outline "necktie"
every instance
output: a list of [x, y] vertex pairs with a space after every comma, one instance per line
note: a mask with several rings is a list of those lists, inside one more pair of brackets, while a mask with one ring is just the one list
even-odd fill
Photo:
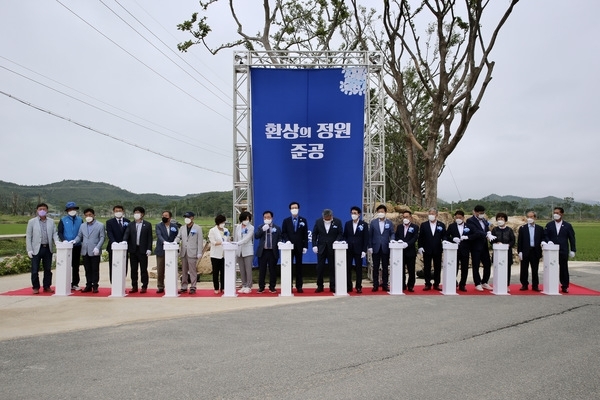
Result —
[[266, 243], [265, 248], [267, 249], [271, 249], [272, 247], [272, 243], [271, 232], [270, 228], [267, 232], [266, 239]]
[[119, 218], [118, 222], [121, 228], [123, 227], [122, 220], [120, 219]]
[[295, 233], [297, 230], [297, 220], [295, 217], [293, 220], [294, 230]]

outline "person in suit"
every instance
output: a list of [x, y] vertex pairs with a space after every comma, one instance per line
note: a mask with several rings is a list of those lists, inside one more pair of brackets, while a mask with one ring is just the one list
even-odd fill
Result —
[[36, 208], [37, 216], [28, 221], [26, 232], [26, 247], [27, 253], [31, 261], [31, 278], [33, 294], [38, 294], [40, 289], [39, 270], [40, 262], [44, 270], [43, 287], [44, 292], [52, 293], [55, 291], [51, 288], [52, 280], [52, 272], [51, 268], [52, 260], [52, 255], [54, 252], [54, 242], [59, 241], [53, 220], [47, 217], [48, 205], [44, 203], [39, 203]]
[[[477, 291], [492, 290], [492, 286], [488, 284], [491, 273], [491, 262], [489, 250], [488, 240], [490, 240], [491, 234], [489, 227], [489, 223], [485, 217], [485, 207], [477, 204], [474, 208], [472, 217], [468, 218], [466, 224], [470, 231], [468, 241], [470, 248], [472, 271], [475, 288]], [[479, 270], [481, 264], [483, 267], [483, 276], [480, 275]]]
[[105, 239], [105, 234], [104, 225], [95, 219], [95, 212], [91, 207], [84, 210], [85, 223], [81, 225], [77, 236], [75, 242], [81, 244], [86, 281], [86, 285], [82, 292], [89, 292], [98, 293], [99, 279], [99, 273], [102, 247]]
[[[73, 243], [78, 234], [79, 229], [83, 222], [82, 218], [78, 214], [79, 207], [77, 206], [75, 202], [70, 201], [66, 203], [65, 210], [67, 214], [60, 219], [57, 230], [60, 241], [64, 241]], [[81, 243], [73, 245], [72, 254], [72, 270], [71, 289], [76, 291], [80, 290], [79, 284], [80, 280]]]
[[442, 246], [442, 242], [446, 237], [446, 229], [445, 224], [437, 220], [438, 212], [435, 208], [428, 209], [428, 221], [422, 223], [419, 232], [418, 244], [419, 248], [418, 252], [423, 256], [424, 267], [423, 267], [425, 283], [424, 291], [430, 290], [432, 286], [431, 281], [431, 268], [433, 263], [433, 290], [442, 291], [439, 285], [441, 280], [442, 254], [443, 250]]
[[470, 251], [468, 239], [469, 239], [470, 228], [464, 223], [464, 212], [461, 210], [457, 210], [454, 214], [454, 222], [450, 224], [447, 229], [447, 235], [446, 240], [458, 244], [457, 257], [457, 275], [460, 270], [460, 280], [458, 284], [458, 290], [466, 293], [466, 285], [469, 269], [469, 251]]
[[547, 244], [559, 244], [559, 279], [563, 293], [568, 293], [569, 282], [568, 257], [574, 258], [576, 250], [575, 234], [571, 224], [563, 220], [564, 210], [562, 207], [555, 207], [553, 211], [553, 221], [548, 222], [545, 228], [544, 235], [544, 241], [541, 246]]
[[187, 293], [188, 273], [190, 280], [190, 287], [189, 294], [196, 294], [197, 276], [197, 261], [202, 258], [202, 255], [204, 243], [202, 229], [200, 226], [194, 223], [195, 214], [189, 211], [184, 214], [184, 225], [180, 228], [174, 242], [181, 243], [181, 249], [179, 255], [182, 261], [182, 277], [180, 293]]
[[[112, 284], [112, 261], [113, 257], [112, 248], [112, 243], [119, 243], [123, 241], [123, 235], [126, 228], [130, 221], [130, 220], [124, 217], [124, 207], [121, 205], [115, 205], [113, 208], [113, 212], [114, 218], [108, 219], [106, 222], [106, 234], [108, 238], [107, 249], [109, 260], [109, 280]], [[127, 274], [128, 258], [126, 255], [125, 262], [125, 270]]]
[[373, 267], [373, 285], [372, 292], [377, 292], [379, 288], [379, 271], [381, 266], [382, 274], [382, 279], [381, 286], [384, 291], [389, 291], [388, 280], [389, 282], [389, 263], [390, 255], [389, 244], [394, 238], [393, 224], [391, 220], [386, 218], [387, 208], [383, 203], [376, 208], [376, 218], [370, 222], [369, 231], [369, 245], [368, 252], [372, 255]]
[[165, 263], [165, 259], [164, 242], [169, 243], [174, 242], [179, 232], [179, 228], [172, 220], [172, 212], [166, 209], [162, 214], [160, 223], [156, 224], [155, 228], [156, 236], [156, 244], [155, 251], [157, 266], [157, 293], [164, 293]]
[[148, 273], [148, 258], [152, 252], [152, 246], [153, 240], [151, 223], [144, 220], [145, 210], [142, 206], [138, 206], [133, 209], [134, 215], [134, 222], [128, 224], [123, 235], [123, 241], [127, 242], [131, 265], [131, 276], [132, 288], [129, 293], [138, 293], [138, 265], [140, 270], [142, 288], [139, 293], [146, 293], [149, 280]]
[[[397, 226], [394, 239], [401, 243], [406, 243], [407, 247], [403, 249], [403, 289], [414, 292], [414, 287], [416, 280], [416, 254], [417, 256], [416, 244], [419, 233], [419, 226], [413, 222], [412, 213], [409, 209], [402, 212], [403, 217], [402, 224]], [[404, 269], [406, 269], [408, 276], [408, 281], [406, 278], [406, 274], [404, 274]]]
[[528, 290], [529, 282], [528, 276], [529, 268], [531, 266], [532, 286], [532, 290], [540, 292], [538, 270], [540, 260], [542, 256], [542, 251], [541, 244], [544, 238], [544, 230], [542, 226], [536, 224], [537, 214], [533, 211], [528, 211], [526, 215], [527, 219], [527, 224], [520, 227], [518, 231], [517, 246], [517, 250], [520, 261], [520, 282], [522, 286], [519, 290], [524, 291]]
[[238, 245], [238, 249], [236, 257], [239, 266], [242, 285], [241, 289], [237, 292], [247, 294], [252, 292], [253, 279], [252, 272], [254, 253], [254, 227], [251, 223], [252, 215], [249, 211], [243, 211], [239, 217], [240, 224], [235, 227], [234, 236], [234, 240]]
[[226, 217], [220, 214], [215, 217], [215, 226], [209, 230], [208, 237], [210, 244], [210, 254], [212, 269], [212, 273], [214, 292], [215, 294], [224, 293], [224, 255], [223, 242], [229, 242], [231, 238], [229, 230], [225, 227]]
[[335, 269], [333, 243], [343, 239], [343, 228], [341, 220], [333, 216], [333, 211], [329, 209], [325, 209], [322, 213], [322, 218], [317, 220], [314, 225], [312, 232], [313, 251], [317, 256], [317, 288], [315, 292], [319, 293], [324, 291], [324, 272], [327, 267], [329, 270], [329, 288], [331, 292], [335, 292]]
[[276, 293], [276, 283], [277, 277], [276, 272], [276, 268], [278, 257], [278, 243], [282, 240], [281, 228], [273, 223], [273, 212], [268, 210], [263, 212], [263, 224], [255, 230], [255, 239], [259, 240], [257, 248], [257, 254], [259, 266], [259, 286], [258, 293], [264, 293], [265, 287], [266, 273], [268, 268], [269, 276], [269, 289], [270, 293]]
[[292, 253], [292, 260], [295, 271], [295, 283], [297, 293], [303, 293], [303, 263], [302, 265], [303, 255], [307, 253], [308, 245], [308, 223], [306, 219], [298, 214], [300, 206], [298, 202], [293, 201], [289, 205], [291, 216], [284, 219], [282, 225], [282, 240], [285, 242], [291, 242], [294, 246]]
[[347, 264], [347, 292], [352, 292], [352, 279], [353, 261], [356, 272], [356, 282], [355, 287], [357, 293], [362, 293], [362, 280], [363, 264], [362, 260], [365, 258], [369, 243], [369, 225], [361, 219], [361, 209], [356, 205], [351, 208], [351, 220], [347, 221], [343, 230], [343, 239], [348, 245], [346, 258]]
[[496, 220], [497, 226], [492, 229], [491, 234], [491, 238], [490, 243], [500, 243], [509, 245], [507, 257], [507, 287], [508, 287], [507, 291], [510, 292], [510, 288], [508, 286], [510, 286], [511, 269], [513, 262], [513, 248], [516, 241], [515, 235], [512, 229], [507, 227], [506, 223], [508, 220], [508, 214], [501, 212], [496, 214]]

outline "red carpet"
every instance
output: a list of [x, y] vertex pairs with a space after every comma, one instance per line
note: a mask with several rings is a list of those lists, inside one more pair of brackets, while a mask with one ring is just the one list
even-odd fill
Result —
[[[576, 295], [599, 296], [600, 292], [593, 290], [574, 284], [570, 284], [569, 293], [563, 295]], [[53, 294], [40, 292], [39, 294], [33, 295], [31, 287], [21, 289], [2, 293], [0, 295], [9, 296], [52, 296]], [[98, 293], [83, 293], [80, 291], [73, 291], [71, 297], [109, 297], [112, 289], [100, 287]], [[327, 289], [321, 293], [315, 293], [316, 288], [305, 288], [303, 293], [298, 293], [293, 288], [293, 294], [298, 297], [321, 296], [333, 296], [334, 294]], [[441, 292], [433, 290], [427, 291], [423, 291], [423, 285], [415, 286], [415, 292], [403, 291], [407, 296], [418, 296], [423, 295], [432, 296], [442, 296]], [[197, 291], [193, 296], [188, 293], [182, 294], [179, 297], [210, 297], [217, 298], [222, 296], [222, 294], [214, 294], [213, 289], [202, 289]], [[531, 290], [525, 291], [519, 291], [520, 284], [514, 284], [510, 286], [510, 295], [539, 296], [545, 296], [540, 292], [535, 292]], [[165, 293], [157, 294], [155, 289], [148, 289], [148, 292], [144, 294], [137, 293], [127, 294], [126, 298], [136, 298], [163, 297]], [[467, 292], [456, 292], [461, 295], [493, 296], [492, 291], [485, 290], [482, 292], [476, 291], [473, 285], [469, 284], [467, 287]], [[251, 297], [278, 297], [281, 292], [278, 287], [277, 293], [272, 294], [267, 291], [258, 295], [256, 287], [251, 294], [238, 294], [238, 298]], [[348, 294], [357, 297], [361, 296], [384, 295], [389, 294], [380, 290], [377, 292], [372, 292], [370, 287], [365, 287], [362, 294], [359, 294], [354, 291]]]

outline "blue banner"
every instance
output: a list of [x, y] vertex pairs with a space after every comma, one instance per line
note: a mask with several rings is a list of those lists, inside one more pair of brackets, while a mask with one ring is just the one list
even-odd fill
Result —
[[[345, 222], [350, 219], [350, 207], [355, 205], [362, 208], [364, 159], [364, 120], [366, 69], [358, 67], [324, 69], [279, 69], [251, 68], [252, 166], [253, 213], [255, 225], [261, 226], [263, 210], [274, 211], [274, 222], [281, 227], [282, 220], [290, 216], [288, 205], [292, 200], [300, 203], [300, 215], [307, 219], [310, 231], [325, 208], [333, 209], [334, 216]], [[317, 262], [310, 243], [304, 262]]]

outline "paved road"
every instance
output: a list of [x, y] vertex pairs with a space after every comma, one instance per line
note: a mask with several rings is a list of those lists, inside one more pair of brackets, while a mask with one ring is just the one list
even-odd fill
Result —
[[[110, 299], [93, 299], [95, 306], [63, 313], [64, 302], [41, 307], [40, 314], [27, 309], [22, 316], [23, 325], [35, 330], [26, 321], [39, 318], [42, 311], [66, 322], [81, 319], [79, 329], [67, 328], [54, 333], [0, 340], [0, 373], [3, 399], [60, 399], [73, 397], [81, 399], [145, 398], [222, 399], [343, 399], [366, 398], [397, 399], [595, 399], [600, 389], [599, 369], [600, 365], [600, 296], [564, 296], [425, 296], [411, 297], [373, 296], [338, 298], [333, 297], [303, 302], [295, 298], [283, 305], [280, 298], [250, 306], [247, 299], [193, 299], [189, 303], [197, 310], [185, 316], [165, 318], [166, 309], [156, 308], [157, 320], [115, 324], [102, 327], [87, 326], [91, 317], [119, 312]], [[572, 269], [572, 281], [600, 291], [600, 266], [577, 263]], [[165, 299], [114, 299], [138, 304], [138, 309], [127, 310], [133, 320]], [[0, 316], [17, 305], [0, 297]], [[68, 298], [67, 303], [80, 304], [81, 298]], [[186, 307], [180, 298], [171, 308]], [[213, 308], [231, 300], [232, 307]], [[36, 298], [47, 303], [55, 298]]]

